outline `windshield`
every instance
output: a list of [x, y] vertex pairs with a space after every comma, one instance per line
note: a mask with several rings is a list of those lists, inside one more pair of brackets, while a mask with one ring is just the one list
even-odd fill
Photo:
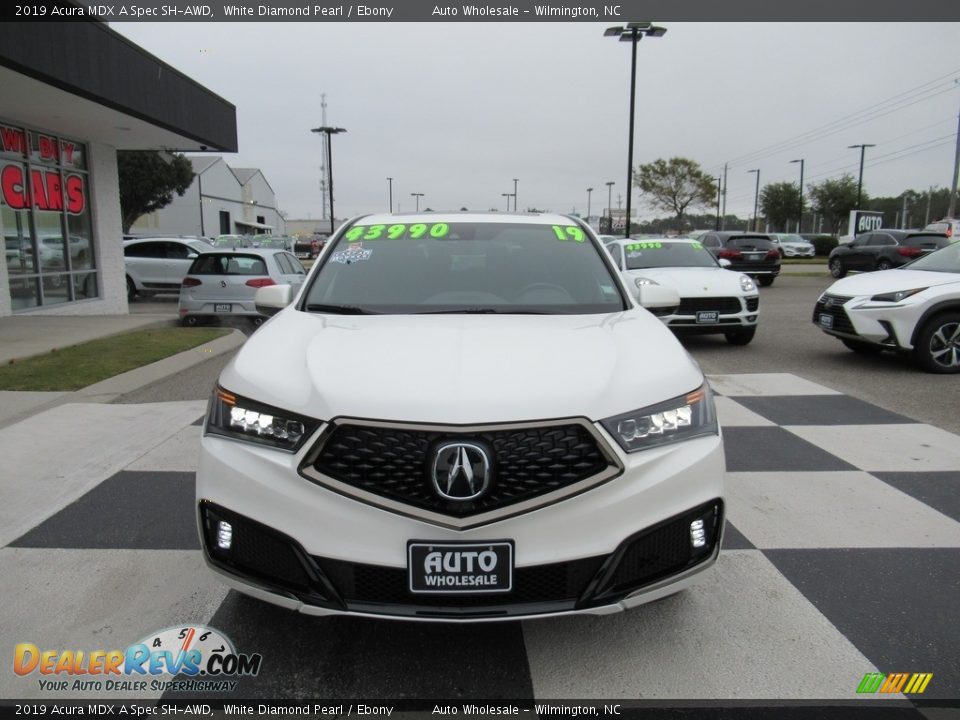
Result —
[[904, 266], [903, 269], [943, 272], [960, 273], [960, 242], [956, 242], [918, 259]]
[[642, 241], [634, 243], [628, 243], [623, 245], [627, 270], [661, 267], [707, 267], [714, 268], [718, 267], [717, 263], [712, 254], [697, 242]]
[[413, 222], [388, 225], [355, 225], [339, 236], [307, 292], [301, 309], [328, 312], [361, 313], [496, 313], [590, 314], [623, 311], [626, 307], [617, 284], [596, 248], [580, 227], [568, 222], [558, 225], [502, 222]]
[[780, 242], [798, 243], [807, 244], [807, 241], [802, 236], [795, 234], [782, 234], [778, 236]]

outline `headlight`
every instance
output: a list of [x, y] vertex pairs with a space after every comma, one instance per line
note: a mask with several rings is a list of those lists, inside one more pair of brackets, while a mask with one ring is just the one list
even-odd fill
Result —
[[742, 291], [747, 292], [751, 292], [757, 289], [756, 285], [750, 277], [746, 275], [740, 275], [740, 283]]
[[894, 302], [899, 302], [906, 298], [923, 291], [928, 288], [918, 288], [875, 295], [871, 297], [871, 301]]
[[616, 438], [624, 451], [631, 452], [711, 434], [715, 435], [719, 432], [713, 400], [709, 385], [705, 382], [698, 390], [662, 403], [600, 421], [605, 429]]
[[258, 402], [242, 398], [217, 387], [214, 392], [208, 407], [206, 433], [224, 436], [294, 452], [298, 449], [306, 438], [310, 436], [320, 423], [316, 420], [273, 408]]
[[635, 284], [638, 288], [650, 285], [657, 285], [660, 284], [651, 279], [643, 277], [636, 277], [635, 280]]

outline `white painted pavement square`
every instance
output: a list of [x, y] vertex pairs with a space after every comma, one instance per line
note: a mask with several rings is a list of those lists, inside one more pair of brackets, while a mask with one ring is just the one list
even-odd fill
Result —
[[887, 472], [902, 471], [922, 472], [929, 471], [960, 471], [960, 437], [930, 425], [917, 423], [912, 424], [862, 425], [800, 426], [784, 426], [785, 430], [789, 431], [862, 470]]
[[[39, 689], [38, 672], [20, 678], [11, 670], [15, 644], [29, 642], [44, 650], [123, 650], [150, 634], [174, 625], [209, 622], [229, 590], [205, 565], [201, 551], [137, 550], [57, 550], [7, 547], [0, 550], [0, 574], [17, 592], [5, 592], [0, 614], [0, 645], [11, 662], [0, 676], [0, 698], [59, 698], [106, 697], [104, 691], [54, 693]], [[120, 694], [110, 698], [159, 697], [159, 692]]]
[[728, 517], [738, 530], [760, 549], [787, 548], [960, 547], [960, 523], [865, 472], [835, 471], [831, 472], [755, 472], [727, 473], [726, 478]]
[[569, 617], [522, 623], [534, 693], [536, 698], [685, 699], [856, 699], [856, 685], [865, 673], [877, 670], [759, 551], [726, 551], [697, 585], [677, 595], [615, 615], [596, 617]]
[[756, 374], [734, 374], [708, 375], [711, 387], [722, 395], [730, 397], [743, 396], [781, 396], [804, 395], [838, 395], [842, 393], [789, 373], [760, 373]]
[[137, 405], [69, 404], [57, 407], [0, 430], [0, 455], [5, 467], [16, 469], [0, 476], [0, 491], [4, 500], [0, 507], [0, 547], [8, 544], [106, 479], [148, 453], [201, 415], [206, 405], [205, 400]]

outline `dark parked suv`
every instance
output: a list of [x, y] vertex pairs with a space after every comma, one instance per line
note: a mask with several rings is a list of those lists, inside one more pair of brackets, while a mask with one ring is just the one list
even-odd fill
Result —
[[886, 229], [861, 234], [851, 242], [834, 248], [830, 253], [828, 263], [831, 274], [834, 278], [842, 278], [851, 270], [862, 271], [885, 270], [901, 266], [917, 258], [950, 244], [950, 240], [945, 233]]
[[761, 286], [771, 286], [780, 272], [781, 258], [778, 246], [764, 234], [739, 231], [718, 231], [704, 234], [699, 239], [700, 243], [720, 260], [727, 260], [729, 269], [747, 274], [756, 278]]

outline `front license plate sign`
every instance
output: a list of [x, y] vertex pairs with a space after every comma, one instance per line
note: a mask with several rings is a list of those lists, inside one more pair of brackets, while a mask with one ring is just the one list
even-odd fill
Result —
[[715, 324], [719, 322], [719, 313], [716, 311], [699, 311], [696, 315], [696, 322], [699, 324]]
[[828, 314], [821, 314], [819, 318], [819, 323], [821, 327], [829, 329], [833, 329], [833, 316]]
[[214, 311], [220, 313], [224, 313], [231, 312], [232, 306], [231, 304], [214, 304]]
[[457, 543], [445, 544], [411, 541], [408, 545], [408, 572], [410, 592], [421, 594], [470, 594], [508, 592], [512, 589], [513, 545], [512, 541], [498, 541], [482, 544], [465, 544]]

